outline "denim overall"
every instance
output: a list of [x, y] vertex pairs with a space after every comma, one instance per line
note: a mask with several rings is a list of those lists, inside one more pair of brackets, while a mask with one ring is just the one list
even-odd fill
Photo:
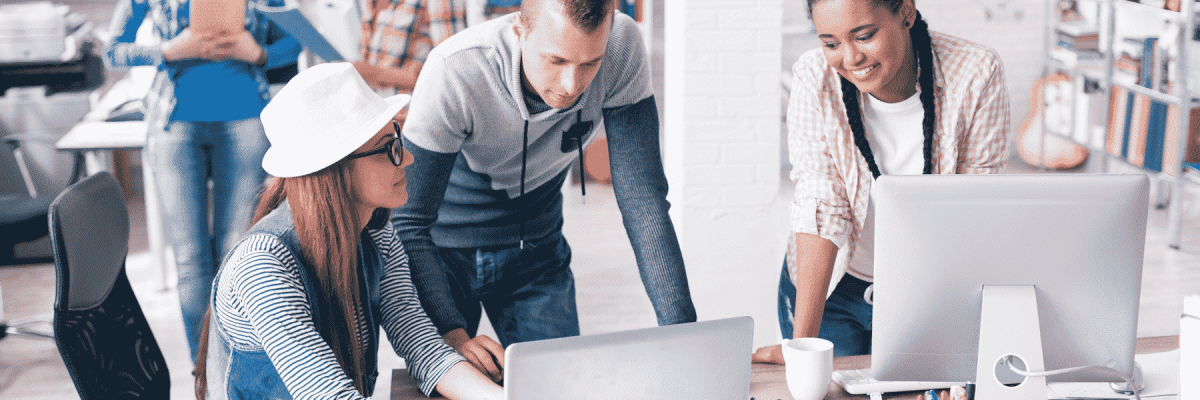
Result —
[[[207, 398], [211, 400], [242, 399], [293, 399], [264, 350], [246, 351], [234, 347], [221, 329], [218, 314], [213, 312], [210, 320], [206, 375], [208, 384]], [[380, 281], [384, 264], [382, 255], [374, 244], [366, 230], [363, 230], [359, 247], [359, 263], [361, 282], [360, 291], [370, 300], [366, 302], [366, 317], [368, 340], [364, 353], [369, 371], [366, 396], [370, 396], [378, 374], [376, 357], [378, 345], [378, 328], [381, 320], [380, 307]], [[319, 283], [304, 258], [295, 230], [290, 208], [286, 201], [255, 224], [244, 237], [260, 234], [272, 235], [283, 242], [287, 250], [299, 264], [301, 279], [318, 332], [328, 321], [323, 321], [319, 309], [318, 294]], [[210, 299], [210, 307], [215, 303], [216, 289]], [[219, 282], [219, 273], [215, 282]]]

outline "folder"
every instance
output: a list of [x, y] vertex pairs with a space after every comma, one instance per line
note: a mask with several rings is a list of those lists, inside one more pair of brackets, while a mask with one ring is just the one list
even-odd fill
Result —
[[343, 61], [344, 57], [322, 36], [305, 16], [293, 4], [281, 7], [258, 7], [258, 11], [298, 41], [304, 47], [326, 62]]
[[246, 9], [247, 4], [246, 0], [192, 0], [190, 4], [191, 29], [197, 33], [233, 32], [244, 30]]

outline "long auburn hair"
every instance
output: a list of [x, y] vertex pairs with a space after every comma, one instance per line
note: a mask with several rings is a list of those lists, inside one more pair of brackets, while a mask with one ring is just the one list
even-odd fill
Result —
[[[359, 339], [367, 327], [361, 326], [360, 319], [365, 311], [361, 303], [360, 280], [357, 263], [359, 241], [357, 205], [351, 186], [349, 159], [344, 159], [313, 174], [289, 178], [273, 178], [264, 189], [253, 219], [255, 224], [286, 200], [291, 207], [294, 226], [304, 260], [317, 280], [319, 290], [317, 298], [309, 301], [318, 301], [319, 317], [325, 322], [320, 328], [320, 334], [330, 347], [343, 370], [353, 381], [356, 388], [363, 396], [368, 396], [372, 388], [368, 387], [368, 381], [365, 349]], [[206, 362], [208, 347], [210, 309], [206, 314], [194, 372], [197, 400], [206, 398]]]
[[[919, 96], [923, 109], [922, 127], [923, 131], [923, 155], [924, 161], [923, 174], [933, 174], [933, 140], [936, 121], [936, 114], [934, 96], [934, 73], [932, 45], [927, 23], [923, 19], [919, 11], [915, 11], [916, 17], [913, 25], [909, 29], [912, 46], [919, 68], [918, 84], [921, 91]], [[859, 89], [844, 77], [840, 77], [842, 96], [845, 109], [855, 145], [866, 160], [869, 169], [876, 179], [881, 175], [865, 134], [858, 97]], [[894, 14], [899, 11], [905, 0], [866, 0], [887, 8]], [[812, 6], [821, 0], [808, 0], [807, 4], [810, 18], [812, 14]]]

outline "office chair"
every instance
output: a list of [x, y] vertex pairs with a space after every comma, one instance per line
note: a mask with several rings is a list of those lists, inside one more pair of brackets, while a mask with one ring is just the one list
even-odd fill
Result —
[[129, 233], [128, 213], [120, 186], [109, 172], [101, 172], [70, 186], [54, 200], [49, 209], [49, 222], [57, 279], [54, 313], [54, 335], [61, 355], [82, 399], [169, 399], [170, 377], [165, 360], [129, 283], [125, 270]]
[[[39, 193], [31, 171], [26, 161], [22, 145], [40, 145], [54, 148], [52, 143], [26, 135], [11, 135], [0, 138], [0, 141], [8, 145], [25, 187], [26, 193], [0, 193], [0, 265], [15, 262], [15, 247], [19, 244], [39, 239], [48, 235], [48, 210], [53, 198], [52, 194]], [[13, 335], [37, 337], [48, 339], [54, 338], [51, 334], [29, 327], [50, 322], [50, 315], [10, 320], [6, 319], [2, 302], [0, 302], [0, 339]], [[70, 182], [74, 182], [83, 173], [81, 156], [75, 155]], [[35, 256], [33, 260], [21, 260], [24, 262], [36, 260], [39, 256]]]

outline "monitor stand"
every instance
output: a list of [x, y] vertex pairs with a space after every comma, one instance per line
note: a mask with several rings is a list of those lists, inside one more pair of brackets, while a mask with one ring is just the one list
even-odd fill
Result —
[[1015, 356], [1025, 364], [1025, 371], [1045, 371], [1035, 286], [998, 286], [984, 285], [983, 290], [980, 329], [978, 348], [975, 398], [991, 400], [1010, 399], [1031, 400], [1044, 400], [1048, 397], [1045, 377], [1025, 377], [1023, 381], [1012, 387], [1004, 385], [997, 377], [997, 365], [1007, 371], [1004, 361], [1007, 356]]

